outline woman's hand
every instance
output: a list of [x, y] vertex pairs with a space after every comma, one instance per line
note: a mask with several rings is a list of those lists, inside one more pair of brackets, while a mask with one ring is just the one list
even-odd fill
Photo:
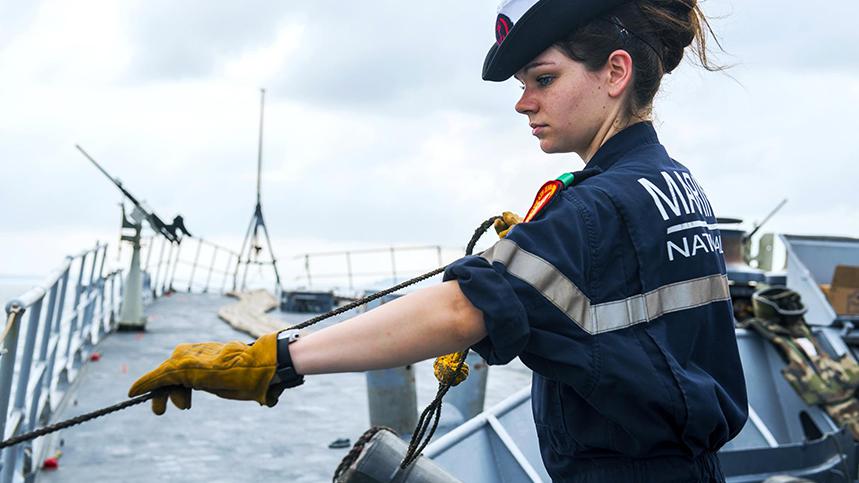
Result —
[[499, 237], [500, 238], [504, 238], [513, 226], [522, 222], [523, 220], [520, 216], [513, 212], [505, 211], [499, 219], [494, 222], [494, 227]]
[[129, 390], [128, 397], [134, 397], [153, 391], [159, 392], [152, 401], [152, 410], [157, 416], [165, 413], [167, 397], [180, 409], [191, 408], [191, 389], [203, 390], [228, 399], [257, 401], [260, 405], [274, 406], [284, 388], [282, 385], [270, 385], [277, 367], [277, 331], [263, 336], [250, 345], [236, 341], [225, 343], [209, 342], [177, 345], [169, 359], [136, 381]]

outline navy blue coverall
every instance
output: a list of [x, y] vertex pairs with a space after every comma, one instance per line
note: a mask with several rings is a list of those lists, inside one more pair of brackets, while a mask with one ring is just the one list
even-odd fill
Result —
[[711, 206], [704, 192], [685, 167], [669, 157], [650, 123], [638, 123], [611, 137], [586, 166], [586, 172], [600, 172], [559, 193], [530, 223], [516, 225], [507, 236], [482, 254], [461, 259], [446, 269], [445, 280], [457, 279], [465, 296], [483, 313], [488, 335], [473, 348], [491, 364], [504, 364], [518, 356], [533, 372], [532, 405], [543, 461], [553, 481], [596, 482], [676, 482], [724, 480], [715, 453], [739, 432], [747, 418], [747, 395], [737, 345], [720, 236]]

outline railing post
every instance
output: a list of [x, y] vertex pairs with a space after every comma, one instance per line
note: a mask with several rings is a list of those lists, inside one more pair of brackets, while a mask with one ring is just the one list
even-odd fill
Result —
[[161, 269], [163, 263], [163, 259], [165, 246], [168, 242], [166, 238], [160, 237], [162, 241], [160, 250], [158, 260], [156, 264], [156, 274], [153, 280], [152, 290], [153, 292], [153, 298], [158, 298], [158, 281], [160, 277]]
[[174, 284], [176, 272], [178, 266], [181, 259], [181, 253], [182, 245], [183, 244], [179, 243], [176, 248], [176, 254], [173, 261], [173, 266], [171, 271], [170, 280], [168, 284], [167, 284], [169, 291], [174, 292]]
[[439, 267], [443, 266], [442, 250], [440, 244], [436, 246], [438, 265]]
[[[225, 269], [222, 281], [222, 286], [220, 292], [223, 294], [225, 291], [226, 285], [229, 278], [229, 271], [232, 264], [232, 254], [228, 254], [227, 260], [227, 264]], [[233, 276], [233, 290], [235, 290], [236, 275], [234, 271]]]
[[199, 262], [199, 258], [202, 245], [202, 239], [198, 239], [198, 243], [196, 251], [189, 278], [188, 287], [188, 292], [191, 293], [192, 291], [192, 286], [198, 262]]
[[77, 310], [82, 292], [83, 275], [85, 268], [86, 262], [90, 252], [85, 252], [81, 257], [79, 270], [77, 284], [75, 288], [75, 297], [73, 310]]
[[92, 332], [92, 323], [95, 304], [95, 298], [96, 291], [88, 287], [86, 298], [83, 302], [84, 306], [83, 313], [83, 317], [78, 326], [78, 332], [77, 336], [80, 342], [79, 349], [83, 352], [91, 343], [91, 337], [87, 337], [88, 333], [90, 336]]
[[65, 358], [65, 365], [67, 369], [71, 368], [73, 364], [72, 342], [76, 333], [80, 315], [80, 299], [82, 291], [82, 283], [86, 260], [90, 252], [86, 252], [81, 257], [80, 265], [78, 275], [77, 285], [75, 288], [75, 300], [72, 309], [72, 316], [70, 322], [66, 343]]
[[96, 265], [98, 261], [98, 245], [96, 245], [96, 248], [92, 250], [93, 256], [92, 263], [90, 269], [89, 281], [87, 285], [87, 290], [88, 294], [94, 290], [92, 286], [95, 278]]
[[[202, 293], [208, 293], [209, 286], [214, 266], [215, 266], [216, 259], [218, 252], [218, 248], [215, 244], [213, 247], [213, 253], [206, 279], [205, 286]], [[189, 287], [190, 290], [190, 284]]]
[[[21, 413], [22, 417], [22, 432], [26, 432], [32, 429], [29, 418], [25, 417], [24, 410], [26, 401], [30, 396], [27, 392], [33, 360], [33, 355], [41, 311], [42, 303], [44, 296], [32, 305], [29, 311], [30, 314], [28, 319], [27, 328], [22, 356], [20, 361], [15, 398], [13, 405], [13, 410]], [[12, 449], [12, 468], [4, 468], [4, 477], [6, 472], [14, 470], [14, 461], [17, 460], [17, 454], [21, 446], [17, 446]], [[30, 447], [30, 443], [26, 446]]]
[[[48, 350], [53, 328], [54, 313], [58, 296], [58, 291], [62, 281], [62, 277], [55, 281], [50, 290], [48, 296], [48, 306], [44, 320], [44, 324], [38, 360], [46, 363], [48, 356]], [[50, 388], [50, 373], [46, 364], [41, 386]]]
[[49, 394], [53, 387], [54, 377], [54, 372], [56, 364], [56, 356], [60, 345], [61, 327], [64, 309], [64, 303], [66, 294], [68, 287], [68, 281], [71, 263], [70, 259], [69, 264], [57, 285], [62, 287], [59, 291], [57, 309], [52, 325], [51, 333], [56, 335], [56, 341], [47, 363], [46, 372], [49, 375], [44, 383]]
[[111, 285], [109, 295], [110, 295], [109, 302], [109, 330], [112, 329], [115, 320], [116, 294], [117, 287], [116, 286], [116, 280], [120, 272], [114, 271], [110, 276], [110, 283]]
[[150, 266], [151, 256], [156, 238], [157, 237], [153, 236], [148, 238], [148, 246], [146, 258], [144, 266], [142, 271], [148, 271]]
[[99, 270], [99, 278], [103, 278], [104, 274], [104, 269], [105, 263], [107, 256], [107, 250], [108, 246], [106, 243], [101, 245], [102, 255], [102, 257]]
[[168, 283], [169, 274], [171, 270], [171, 262], [173, 258], [174, 244], [173, 242], [169, 242], [169, 247], [164, 274], [164, 276], [161, 282], [161, 291], [162, 295], [169, 290]]
[[[5, 351], [0, 358], [0, 414], [2, 418], [0, 422], [0, 434], [5, 435], [6, 424], [8, 420], [12, 381], [17, 352], [18, 341], [21, 321], [25, 313], [24, 308], [19, 308], [16, 316], [7, 310], [8, 317], [7, 323], [12, 324], [3, 344]], [[2, 482], [11, 481], [15, 465], [13, 448], [7, 448], [3, 455]]]

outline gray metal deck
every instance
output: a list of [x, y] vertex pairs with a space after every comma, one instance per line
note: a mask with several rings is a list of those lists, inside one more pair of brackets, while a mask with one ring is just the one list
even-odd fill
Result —
[[[331, 450], [326, 447], [336, 438], [347, 437], [353, 441], [369, 427], [365, 378], [361, 373], [313, 376], [301, 387], [285, 392], [276, 408], [263, 408], [252, 402], [225, 401], [205, 393], [195, 392], [192, 410], [182, 412], [169, 405], [166, 416], [152, 416], [148, 406], [137, 406], [61, 432], [63, 454], [58, 470], [41, 472], [42, 482], [69, 482], [92, 481], [129, 482], [169, 481], [198, 482], [276, 481], [307, 482], [330, 481], [334, 469], [348, 450]], [[177, 343], [208, 340], [251, 340], [248, 336], [234, 330], [216, 317], [217, 308], [234, 300], [221, 296], [176, 294], [171, 297], [162, 297], [148, 307], [149, 325], [146, 333], [114, 333], [95, 348], [102, 356], [100, 361], [88, 364], [77, 390], [77, 405], [71, 405], [59, 419], [71, 417], [122, 401], [132, 381], [165, 359]], [[514, 364], [490, 377], [486, 404], [491, 406], [530, 382], [530, 372], [523, 366]], [[422, 407], [433, 397], [436, 387], [428, 361], [418, 366], [418, 404]], [[277, 314], [293, 323], [305, 320], [309, 316], [296, 314]]]

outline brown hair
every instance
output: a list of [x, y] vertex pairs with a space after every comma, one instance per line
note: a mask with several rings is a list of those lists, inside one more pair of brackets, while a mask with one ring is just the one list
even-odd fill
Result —
[[654, 97], [658, 91], [664, 74], [672, 72], [679, 64], [683, 58], [686, 47], [690, 46], [699, 65], [709, 71], [719, 71], [725, 68], [714, 64], [708, 59], [707, 40], [708, 35], [722, 48], [707, 19], [698, 6], [698, 0], [637, 0], [625, 3], [573, 32], [557, 44], [561, 51], [574, 60], [584, 63], [588, 70], [595, 71], [605, 66], [611, 52], [620, 49], [627, 51], [633, 60], [633, 83], [626, 114], [630, 117], [649, 117]]

